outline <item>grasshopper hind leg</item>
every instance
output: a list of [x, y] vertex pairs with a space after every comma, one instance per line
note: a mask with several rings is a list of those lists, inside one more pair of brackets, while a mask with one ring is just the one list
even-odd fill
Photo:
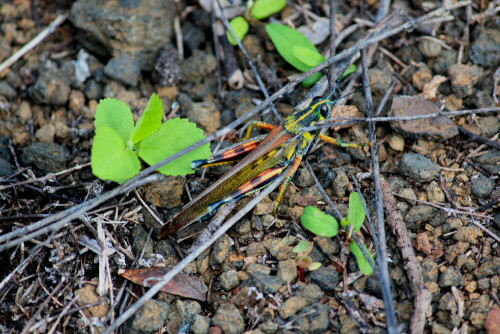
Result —
[[280, 166], [278, 167], [271, 168], [259, 174], [258, 176], [242, 185], [235, 191], [231, 194], [209, 205], [209, 211], [212, 215], [220, 206], [224, 204], [241, 198], [252, 194], [259, 190], [263, 189], [273, 181], [277, 177], [282, 173], [286, 166]]

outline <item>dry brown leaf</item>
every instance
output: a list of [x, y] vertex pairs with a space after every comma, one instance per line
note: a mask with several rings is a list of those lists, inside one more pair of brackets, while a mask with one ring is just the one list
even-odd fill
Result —
[[[208, 290], [205, 284], [197, 277], [179, 273], [172, 280], [163, 287], [161, 291], [180, 296], [194, 299], [202, 301], [206, 301], [206, 294]], [[151, 268], [129, 269], [125, 269], [119, 270], [118, 274], [128, 280], [132, 282], [146, 287], [150, 287], [157, 283], [163, 276], [169, 272], [170, 268], [164, 267], [149, 267]]]

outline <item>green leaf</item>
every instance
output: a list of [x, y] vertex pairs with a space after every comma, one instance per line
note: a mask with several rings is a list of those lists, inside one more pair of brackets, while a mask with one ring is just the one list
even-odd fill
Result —
[[115, 130], [126, 143], [129, 139], [134, 126], [133, 117], [130, 109], [124, 102], [111, 98], [101, 99], [97, 107], [94, 124], [96, 130], [105, 126]]
[[295, 253], [302, 253], [308, 251], [309, 247], [310, 247], [310, 243], [306, 240], [300, 240], [299, 243], [291, 250]]
[[[249, 30], [249, 25], [247, 21], [241, 16], [239, 16], [234, 18], [230, 21], [230, 25], [236, 35], [240, 41], [241, 41], [248, 32]], [[229, 41], [233, 46], [237, 46], [237, 42], [233, 37], [233, 35], [229, 32], [231, 31], [226, 31], [226, 35]]]
[[308, 268], [309, 271], [312, 271], [317, 269], [321, 267], [321, 263], [317, 262], [313, 262]]
[[361, 198], [358, 192], [351, 192], [349, 198], [349, 207], [347, 219], [348, 223], [353, 226], [353, 233], [357, 233], [361, 228], [365, 219], [365, 212], [363, 207]]
[[[280, 24], [272, 23], [266, 25], [265, 29], [280, 55], [290, 64], [301, 72], [305, 72], [311, 69], [313, 66], [308, 65], [296, 56], [293, 51], [294, 47], [297, 53], [297, 46], [300, 54], [301, 47], [314, 53], [319, 54], [315, 46], [301, 33], [287, 26]], [[302, 83], [303, 86], [307, 88], [311, 86], [321, 78], [322, 74], [318, 72], [306, 78]], [[308, 59], [307, 62], [312, 61]]]
[[[139, 156], [151, 166], [201, 140], [204, 138], [203, 131], [197, 128], [195, 123], [190, 122], [186, 119], [175, 118], [163, 123], [156, 132], [147, 137], [139, 143]], [[208, 143], [161, 167], [158, 171], [163, 174], [173, 176], [190, 174], [195, 172], [191, 167], [191, 162], [195, 160], [206, 159], [211, 156], [209, 145]]]
[[[349, 246], [350, 251], [352, 252], [356, 259], [356, 261], [361, 272], [365, 275], [369, 275], [373, 273], [373, 269], [370, 264], [366, 259], [362, 251], [354, 241], [351, 241], [350, 245]], [[370, 253], [364, 244], [362, 244], [362, 246], [366, 251], [369, 256], [373, 262], [374, 264], [375, 262], [373, 257]]]
[[302, 86], [306, 88], [308, 88], [312, 86], [319, 80], [320, 80], [323, 75], [322, 73], [318, 72], [317, 72], [313, 74], [304, 79], [301, 83]]
[[143, 112], [141, 116], [138, 120], [132, 132], [131, 139], [134, 144], [137, 143], [145, 138], [150, 135], [158, 129], [160, 125], [163, 113], [162, 102], [160, 98], [154, 93], [153, 93], [150, 98], [146, 107]]
[[315, 234], [320, 236], [331, 237], [337, 235], [338, 229], [338, 224], [334, 217], [323, 213], [322, 211], [312, 206], [307, 206], [304, 211], [300, 218], [301, 223], [303, 227]]
[[351, 74], [356, 72], [357, 68], [356, 65], [352, 64], [350, 64], [346, 69], [342, 75], [342, 79], [343, 79]]
[[273, 23], [265, 25], [265, 28], [271, 40], [275, 46], [279, 54], [289, 63], [297, 69], [303, 72], [305, 72], [312, 68], [312, 66], [307, 65], [296, 57], [293, 53], [292, 50], [294, 46], [299, 46], [317, 52], [315, 46], [301, 33], [287, 26], [280, 24]]
[[139, 160], [133, 151], [125, 150], [125, 142], [119, 133], [112, 128], [107, 126], [101, 126], [96, 129], [91, 151], [91, 166], [93, 174], [103, 180], [109, 180], [122, 183], [134, 176], [139, 172], [141, 166]]
[[316, 66], [320, 64], [325, 61], [325, 59], [320, 53], [315, 50], [312, 50], [308, 48], [298, 45], [293, 45], [292, 48], [292, 53], [298, 60], [302, 62], [306, 65], [311, 67], [311, 68]]
[[281, 11], [286, 5], [286, 0], [256, 0], [251, 8], [250, 15], [257, 20], [261, 20]]

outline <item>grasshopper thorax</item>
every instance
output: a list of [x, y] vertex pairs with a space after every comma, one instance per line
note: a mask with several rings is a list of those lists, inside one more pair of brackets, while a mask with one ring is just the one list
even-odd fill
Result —
[[301, 110], [297, 111], [285, 119], [284, 126], [287, 131], [294, 134], [299, 134], [303, 128], [311, 126], [317, 123], [318, 121], [326, 119], [329, 117], [333, 101], [319, 98], [321, 97], [315, 97], [312, 101], [308, 108]]

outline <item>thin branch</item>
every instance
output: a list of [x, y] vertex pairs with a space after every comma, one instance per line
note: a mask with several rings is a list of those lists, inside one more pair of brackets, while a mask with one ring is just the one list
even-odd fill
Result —
[[[377, 254], [377, 262], [380, 272], [380, 280], [382, 283], [382, 289], [384, 304], [387, 315], [387, 330], [389, 334], [398, 334], [398, 327], [397, 320], [392, 302], [393, 300], [390, 289], [390, 280], [388, 271], [387, 254], [387, 247], [386, 243], [383, 206], [378, 155], [378, 149], [375, 131], [376, 127], [376, 122], [369, 122], [368, 125], [370, 136], [370, 141], [373, 145], [371, 147], [371, 164], [374, 183], [375, 204], [377, 224], [377, 235], [379, 243], [379, 254]], [[366, 114], [370, 117], [373, 117], [373, 112], [369, 77], [368, 73], [366, 51], [362, 49], [362, 58], [363, 80], [366, 110]]]
[[48, 36], [54, 32], [56, 28], [64, 22], [68, 16], [66, 13], [61, 15], [57, 16], [55, 20], [53, 21], [33, 39], [25, 45], [14, 54], [6, 60], [0, 65], [0, 72], [1, 72], [8, 68], [18, 60], [44, 40]]
[[381, 21], [384, 17], [386, 17], [389, 11], [390, 7], [390, 0], [381, 0], [379, 3], [379, 7], [376, 16], [375, 21], [377, 22]]
[[19, 186], [37, 182], [43, 182], [54, 178], [58, 176], [72, 172], [83, 168], [88, 167], [92, 164], [88, 163], [87, 163], [86, 164], [75, 166], [55, 173], [51, 173], [47, 174], [44, 176], [39, 178], [29, 179], [27, 180], [14, 183], [8, 185], [0, 186], [0, 191]]
[[494, 141], [488, 138], [481, 136], [475, 134], [462, 127], [458, 126], [457, 127], [459, 131], [460, 132], [468, 136], [473, 140], [478, 141], [480, 142], [496, 149], [500, 149], [500, 143], [496, 141]]
[[[30, 240], [40, 235], [55, 231], [62, 227], [67, 223], [85, 213], [96, 206], [120, 194], [125, 193], [135, 188], [148, 183], [160, 180], [163, 176], [155, 174], [138, 180], [131, 180], [100, 196], [66, 210], [58, 213], [34, 223], [28, 225], [23, 228], [14, 231], [0, 236], [0, 243], [4, 243], [0, 247], [0, 252], [17, 245], [22, 242]], [[5, 241], [13, 240], [9, 242]]]

